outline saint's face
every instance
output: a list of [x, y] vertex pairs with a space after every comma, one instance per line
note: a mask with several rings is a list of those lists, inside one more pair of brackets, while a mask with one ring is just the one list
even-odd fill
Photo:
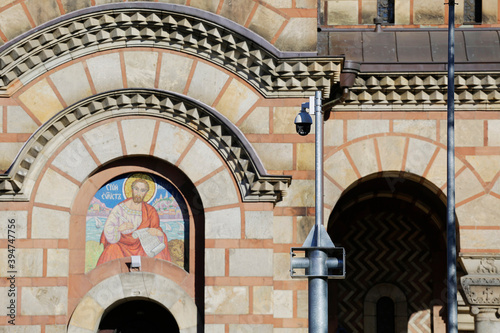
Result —
[[136, 182], [132, 187], [132, 194], [133, 200], [135, 203], [139, 203], [142, 202], [145, 196], [149, 189], [147, 185], [144, 183], [140, 182]]

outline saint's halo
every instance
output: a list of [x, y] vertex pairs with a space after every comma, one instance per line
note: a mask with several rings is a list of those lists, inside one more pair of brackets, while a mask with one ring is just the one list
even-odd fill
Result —
[[124, 194], [126, 198], [130, 198], [132, 195], [132, 184], [135, 180], [140, 179], [142, 179], [146, 181], [149, 185], [149, 189], [144, 198], [144, 202], [148, 202], [154, 195], [156, 192], [156, 185], [152, 177], [149, 175], [142, 173], [135, 173], [131, 175], [125, 180], [124, 187]]

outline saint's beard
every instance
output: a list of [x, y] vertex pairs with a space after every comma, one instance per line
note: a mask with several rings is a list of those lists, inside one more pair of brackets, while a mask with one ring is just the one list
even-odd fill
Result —
[[135, 195], [131, 198], [133, 198], [133, 202], [135, 203], [139, 203], [143, 202], [143, 198], [145, 198], [138, 195]]

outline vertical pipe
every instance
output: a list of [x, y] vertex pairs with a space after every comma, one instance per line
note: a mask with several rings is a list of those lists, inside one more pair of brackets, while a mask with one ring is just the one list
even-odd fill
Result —
[[449, 0], [448, 48], [448, 83], [447, 106], [447, 287], [448, 291], [447, 304], [447, 318], [448, 320], [447, 333], [458, 333], [458, 317], [456, 263], [457, 254], [456, 249], [455, 201], [455, 157], [454, 126], [454, 54], [455, 32], [454, 26], [455, 8], [455, 0]]
[[324, 137], [323, 130], [324, 127], [323, 122], [322, 104], [321, 95], [321, 91], [316, 91], [315, 94], [315, 162], [315, 226], [317, 243], [312, 246], [321, 246], [320, 233], [320, 227], [323, 222], [323, 135]]

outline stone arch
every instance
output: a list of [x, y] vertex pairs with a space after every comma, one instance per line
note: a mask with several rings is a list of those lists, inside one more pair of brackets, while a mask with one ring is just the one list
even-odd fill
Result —
[[400, 288], [393, 284], [383, 283], [385, 284], [379, 284], [371, 288], [366, 295], [364, 302], [364, 323], [365, 333], [375, 333], [376, 323], [376, 305], [378, 300], [382, 297], [389, 297], [394, 302], [395, 308], [395, 331], [399, 333], [406, 332], [407, 330], [407, 304], [406, 297]]
[[[185, 138], [180, 143], [184, 148], [188, 147], [186, 141], [194, 133], [197, 138], [190, 146], [190, 150], [199, 149], [219, 156], [216, 160], [223, 159], [229, 171], [225, 177], [221, 172], [216, 173], [225, 181], [211, 181], [210, 184], [224, 184], [228, 185], [234, 178], [239, 194], [234, 193], [244, 201], [280, 201], [283, 192], [291, 181], [290, 177], [268, 175], [250, 144], [234, 125], [214, 110], [199, 102], [181, 95], [156, 90], [136, 89], [125, 89], [96, 95], [71, 106], [53, 117], [38, 130], [23, 147], [11, 169], [0, 185], [14, 196], [28, 198], [48, 158], [64, 145], [64, 149], [58, 153], [54, 160], [55, 164], [59, 164], [58, 169], [68, 174], [76, 183], [81, 182], [99, 165], [122, 156], [142, 154], [155, 156], [175, 164], [180, 153], [174, 154], [156, 145], [153, 137], [135, 136], [128, 138], [115, 127], [113, 131], [115, 137], [103, 136], [111, 140], [106, 143], [114, 152], [104, 151], [102, 135], [110, 129], [102, 130], [97, 124], [103, 121], [114, 121], [122, 117], [134, 117], [143, 118], [138, 122], [147, 130], [154, 130], [156, 126], [164, 126], [167, 134], [177, 130]], [[95, 125], [94, 132], [96, 139], [90, 137], [86, 140], [77, 139], [68, 141], [75, 134], [91, 125]], [[205, 176], [193, 169], [185, 169], [181, 163], [179, 167], [191, 178], [198, 181]], [[87, 162], [76, 169], [71, 167], [66, 161], [76, 153], [78, 158]], [[204, 191], [208, 203], [210, 190], [208, 188]], [[209, 172], [214, 171], [221, 165], [213, 165]], [[131, 145], [136, 138], [138, 143]], [[66, 208], [71, 203], [66, 202]]]
[[199, 320], [199, 313], [196, 305], [192, 299], [183, 289], [183, 288], [168, 278], [153, 273], [139, 272], [131, 272], [112, 276], [102, 281], [91, 288], [79, 303], [72, 314], [68, 327], [68, 333], [74, 333], [78, 332], [93, 333], [97, 332], [98, 326], [105, 310], [116, 302], [125, 299], [140, 297], [153, 300], [162, 305], [169, 310], [174, 317], [178, 324], [181, 332], [191, 332], [197, 328]]

